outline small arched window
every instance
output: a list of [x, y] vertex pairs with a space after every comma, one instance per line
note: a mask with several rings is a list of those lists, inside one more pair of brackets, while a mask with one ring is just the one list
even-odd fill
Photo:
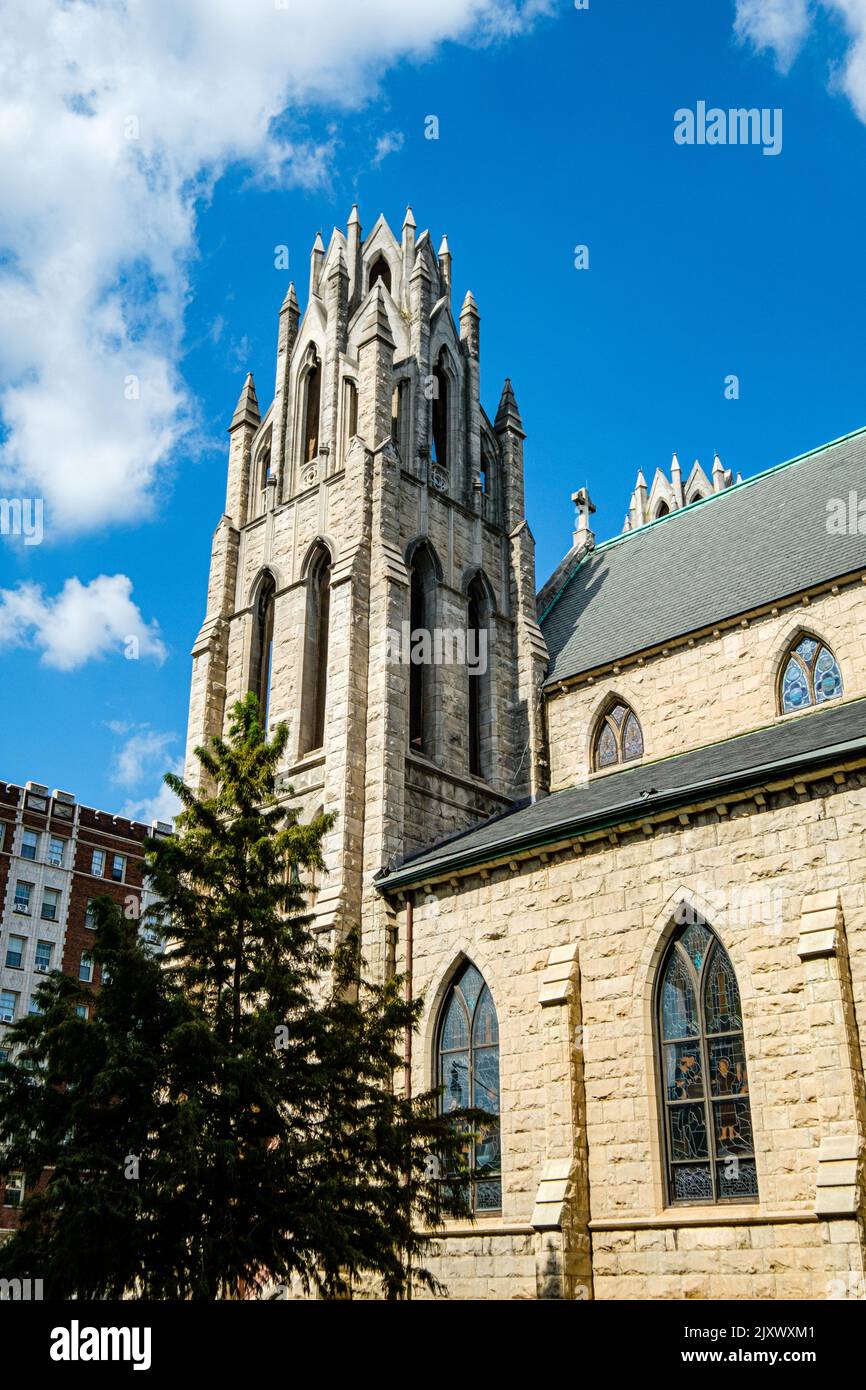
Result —
[[271, 450], [269, 444], [260, 453], [257, 460], [255, 483], [256, 487], [255, 508], [255, 515], [263, 516], [267, 509], [267, 498], [268, 482], [270, 477], [271, 459]]
[[637, 760], [643, 756], [644, 747], [641, 727], [636, 715], [624, 702], [617, 700], [612, 702], [600, 720], [593, 744], [592, 767], [597, 771], [619, 764]]
[[319, 451], [320, 408], [321, 398], [321, 365], [318, 356], [314, 354], [304, 379], [304, 408], [303, 417], [304, 423], [303, 438], [303, 455], [302, 462], [306, 463], [315, 459]]
[[273, 577], [268, 573], [262, 578], [255, 606], [249, 688], [258, 700], [261, 721], [264, 728], [268, 727], [274, 628], [274, 615], [276, 586]]
[[669, 514], [670, 514], [670, 509], [666, 502], [660, 502], [656, 509], [654, 519], [659, 519]]
[[664, 1114], [664, 1139], [668, 1180], [668, 1196], [670, 1203], [707, 1203], [755, 1199], [758, 1193], [741, 1004], [735, 972], [724, 947], [706, 923], [691, 913], [688, 922], [677, 931], [661, 964], [657, 1001], [657, 1045]]
[[[477, 1213], [502, 1210], [500, 1123], [499, 1044], [497, 1012], [491, 995], [478, 969], [467, 960], [453, 982], [441, 1008], [437, 1050], [438, 1072], [442, 1109], [468, 1136], [459, 1167], [443, 1174], [446, 1207], [470, 1208]], [[484, 1120], [467, 1122], [466, 1111], [484, 1111]]]
[[409, 452], [407, 448], [409, 383], [404, 377], [393, 386], [392, 401], [391, 439], [400, 456], [401, 461], [405, 461]]
[[838, 664], [831, 650], [812, 635], [800, 636], [796, 640], [782, 666], [779, 695], [781, 711], [786, 713], [822, 703], [842, 695], [843, 691], [842, 679]]
[[380, 254], [371, 265], [369, 275], [369, 288], [371, 291], [377, 282], [381, 281], [385, 289], [390, 293], [391, 289], [391, 271], [387, 260], [384, 254]]
[[433, 374], [432, 418], [431, 423], [433, 461], [444, 470], [448, 465], [449, 378], [446, 368], [447, 354], [444, 348], [440, 352]]
[[426, 545], [422, 545], [415, 551], [410, 567], [410, 635], [411, 645], [409, 671], [409, 749], [432, 757], [434, 749], [433, 716], [433, 694], [434, 668], [432, 658], [432, 646], [435, 624], [437, 571], [432, 556]]
[[304, 651], [301, 726], [301, 756], [323, 747], [324, 742], [327, 688], [327, 677], [329, 638], [331, 559], [328, 548], [319, 544], [309, 566]]

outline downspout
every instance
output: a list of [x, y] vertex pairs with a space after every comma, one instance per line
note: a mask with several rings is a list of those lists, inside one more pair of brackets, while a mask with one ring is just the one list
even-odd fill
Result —
[[[413, 914], [414, 896], [410, 891], [406, 896], [406, 935], [405, 948], [406, 954], [404, 978], [404, 996], [406, 1003], [411, 1003], [413, 996]], [[412, 1098], [412, 1079], [411, 1075], [412, 1057], [412, 1040], [413, 1028], [408, 1024], [405, 1031], [404, 1054], [405, 1078], [405, 1095], [408, 1100]]]

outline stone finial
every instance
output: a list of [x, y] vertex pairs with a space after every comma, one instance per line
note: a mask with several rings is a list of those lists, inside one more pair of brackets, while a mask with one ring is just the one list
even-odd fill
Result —
[[494, 423], [494, 430], [498, 433], [510, 429], [516, 429], [523, 433], [522, 422], [510, 379], [506, 378]]
[[299, 305], [294, 284], [294, 282], [290, 282], [288, 289], [281, 307], [281, 313], [290, 310], [299, 313]]
[[642, 526], [646, 520], [648, 493], [647, 484], [642, 469], [639, 469], [634, 493], [636, 512], [636, 526]]
[[338, 244], [336, 256], [328, 275], [328, 280], [336, 275], [341, 275], [348, 276], [345, 257], [343, 251], [342, 246]]
[[470, 290], [467, 291], [460, 313], [460, 338], [466, 345], [471, 355], [478, 356], [479, 348], [479, 330], [480, 316], [476, 302]]
[[239, 427], [247, 424], [257, 428], [260, 423], [261, 417], [252, 373], [250, 371], [247, 376], [236, 406], [228, 431], [230, 433]]
[[576, 512], [576, 523], [573, 535], [573, 546], [587, 546], [591, 549], [595, 544], [595, 536], [590, 526], [590, 516], [595, 513], [596, 508], [591, 499], [587, 488], [583, 488], [572, 494], [571, 500], [575, 504]]
[[361, 226], [357, 203], [354, 203], [347, 223], [347, 230], [357, 226], [359, 234], [360, 232]]
[[718, 492], [724, 489], [725, 485], [725, 471], [717, 451], [714, 451], [714, 459], [712, 473], [712, 478], [714, 491]]
[[407, 205], [406, 213], [404, 218], [403, 227], [404, 230], [408, 228], [415, 230], [416, 228], [416, 223], [412, 211], [411, 206]]

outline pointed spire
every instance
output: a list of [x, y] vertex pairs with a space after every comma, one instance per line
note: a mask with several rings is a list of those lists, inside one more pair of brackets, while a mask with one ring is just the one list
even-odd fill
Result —
[[576, 547], [584, 545], [591, 549], [595, 546], [595, 536], [590, 526], [590, 516], [595, 513], [596, 507], [592, 502], [587, 488], [583, 488], [572, 494], [572, 500], [576, 509], [576, 521], [572, 544]]
[[671, 485], [678, 508], [684, 506], [684, 495], [681, 469], [676, 450], [675, 450], [672, 457], [671, 468]]
[[328, 279], [338, 274], [347, 275], [346, 261], [342, 247], [338, 242], [336, 255], [328, 275]]
[[310, 267], [310, 296], [318, 295], [322, 264], [324, 257], [324, 246], [320, 230], [316, 236], [311, 252]]
[[467, 291], [459, 316], [460, 328], [460, 337], [470, 355], [477, 358], [479, 354], [479, 332], [480, 316], [476, 302], [471, 292]]
[[477, 304], [471, 290], [467, 290], [460, 313], [461, 321], [465, 315], [473, 314], [476, 318], [480, 318]]
[[358, 344], [359, 348], [371, 340], [376, 338], [395, 347], [386, 306], [384, 287], [378, 279], [369, 298]]
[[714, 451], [714, 459], [712, 473], [713, 486], [715, 493], [723, 490], [725, 486], [725, 471], [717, 451]]
[[452, 259], [448, 243], [447, 236], [443, 234], [438, 253], [438, 257], [440, 273], [446, 295], [450, 296], [451, 290], [451, 277]]
[[637, 526], [642, 526], [646, 519], [647, 495], [647, 484], [641, 468], [639, 470], [636, 481], [636, 485], [634, 494], [635, 504], [635, 518]]
[[412, 212], [411, 206], [407, 205], [406, 213], [404, 218], [403, 229], [410, 228], [415, 230], [417, 225]]
[[494, 431], [499, 432], [509, 429], [516, 429], [523, 433], [522, 422], [510, 379], [506, 378], [494, 423]]
[[281, 307], [281, 313], [289, 309], [299, 313], [299, 307], [294, 282], [290, 282], [288, 289]]
[[250, 371], [247, 376], [236, 406], [228, 431], [230, 433], [241, 425], [249, 424], [256, 427], [260, 424], [261, 416], [252, 373]]
[[675, 473], [681, 473], [681, 470], [677, 453], [675, 450], [672, 455], [671, 470], [672, 475]]
[[347, 224], [347, 228], [352, 228], [353, 226], [357, 226], [360, 232], [360, 219], [358, 209], [358, 203], [353, 203], [351, 213]]

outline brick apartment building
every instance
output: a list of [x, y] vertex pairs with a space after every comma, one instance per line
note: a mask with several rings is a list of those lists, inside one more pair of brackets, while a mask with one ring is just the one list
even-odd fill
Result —
[[[47, 972], [58, 969], [87, 985], [95, 994], [101, 982], [99, 968], [92, 956], [94, 925], [91, 903], [107, 894], [138, 917], [147, 908], [149, 895], [144, 879], [144, 841], [149, 835], [170, 833], [171, 826], [156, 821], [149, 825], [78, 804], [74, 795], [29, 781], [22, 787], [0, 781], [0, 1061], [5, 1055], [3, 1039], [9, 1025], [36, 1007], [35, 995]], [[15, 1226], [22, 1193], [20, 1183], [0, 1178], [0, 1230]]]

